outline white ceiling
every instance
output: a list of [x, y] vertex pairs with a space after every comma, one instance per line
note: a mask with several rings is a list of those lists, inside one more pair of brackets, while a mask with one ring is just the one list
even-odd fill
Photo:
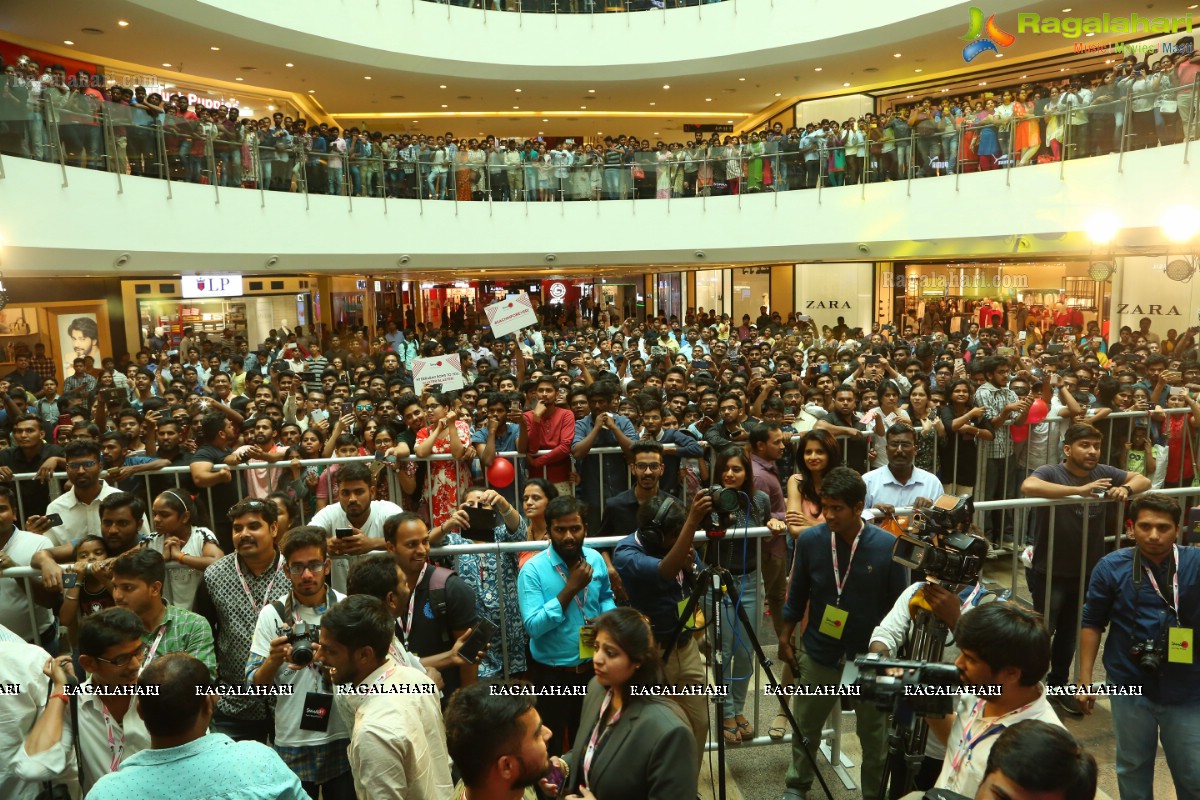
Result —
[[[895, 84], [926, 80], [933, 88], [948, 84], [956, 93], [976, 84], [982, 70], [1004, 68], [1014, 80], [1028, 73], [1020, 64], [1053, 56], [1063, 60], [1041, 74], [1103, 64], [1104, 56], [1071, 57], [1067, 40], [1052, 36], [1022, 36], [998, 59], [987, 53], [966, 66], [955, 38], [966, 26], [966, 14], [955, 10], [935, 15], [924, 33], [872, 47], [868, 43], [888, 32], [868, 31], [860, 48], [812, 61], [672, 78], [666, 90], [663, 79], [605, 81], [603, 69], [587, 82], [557, 80], [552, 71], [531, 72], [527, 80], [502, 81], [373, 68], [239, 37], [235, 32], [214, 32], [126, 0], [6, 0], [0, 6], [0, 36], [142, 69], [161, 78], [160, 82], [205, 81], [230, 93], [254, 90], [268, 99], [308, 98], [310, 115], [325, 113], [345, 126], [369, 120], [372, 128], [463, 134], [594, 136], [600, 132], [680, 139], [684, 122], [746, 123], [748, 118], [799, 100], [852, 92], [891, 93]], [[1086, 13], [1129, 14], [1129, 7], [1111, 0], [1088, 0]], [[1029, 3], [1020, 10], [1061, 14], [1064, 0]], [[570, 21], [561, 23], [565, 36]]]

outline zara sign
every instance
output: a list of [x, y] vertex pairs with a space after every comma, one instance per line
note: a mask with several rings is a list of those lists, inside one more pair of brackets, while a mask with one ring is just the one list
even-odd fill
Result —
[[182, 297], [189, 299], [224, 297], [240, 297], [243, 293], [243, 280], [241, 275], [197, 275], [181, 277]]

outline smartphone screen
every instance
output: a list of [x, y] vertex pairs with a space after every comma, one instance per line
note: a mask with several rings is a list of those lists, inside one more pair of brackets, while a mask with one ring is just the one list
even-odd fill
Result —
[[339, 539], [349, 537], [353, 535], [353, 528], [335, 528], [335, 537]]
[[475, 661], [483, 647], [490, 641], [496, 630], [495, 625], [485, 618], [480, 617], [477, 621], [473, 631], [464, 643], [459, 653], [464, 659], [471, 662]]

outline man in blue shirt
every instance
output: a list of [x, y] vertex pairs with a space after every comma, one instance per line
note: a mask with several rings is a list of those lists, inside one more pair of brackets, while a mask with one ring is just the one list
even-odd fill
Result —
[[[207, 734], [216, 704], [217, 694], [200, 692], [200, 687], [213, 686], [208, 669], [201, 661], [186, 653], [174, 653], [159, 657], [146, 666], [138, 682], [141, 687], [157, 687], [157, 693], [139, 696], [136, 710], [150, 735], [151, 747], [126, 758], [118, 771], [103, 776], [87, 795], [94, 800], [125, 800], [130, 797], [171, 800], [227, 795], [245, 798], [308, 800], [298, 778], [271, 748], [257, 741], [235, 742], [221, 733]], [[203, 776], [189, 780], [186, 776]]]
[[[1197, 797], [1200, 790], [1200, 691], [1200, 672], [1194, 656], [1194, 632], [1200, 611], [1200, 549], [1176, 546], [1182, 510], [1174, 498], [1150, 492], [1137, 498], [1129, 505], [1135, 548], [1122, 548], [1102, 558], [1092, 573], [1083, 613], [1080, 640], [1080, 682], [1090, 685], [1103, 631], [1111, 625], [1105, 646], [1103, 661], [1109, 685], [1139, 688], [1138, 696], [1115, 696], [1111, 698], [1118, 784], [1122, 800], [1138, 800], [1154, 797], [1154, 770], [1160, 733], [1172, 780], [1180, 797]], [[1095, 708], [1095, 695], [1083, 695], [1080, 706], [1087, 715]]]
[[[486, 395], [488, 417], [483, 426], [472, 433], [471, 444], [476, 445], [480, 462], [485, 471], [491, 467], [500, 452], [526, 451], [526, 418], [522, 412], [519, 395], [513, 395], [496, 392]], [[493, 487], [513, 506], [520, 507], [524, 483], [523, 469], [520, 462], [513, 462], [513, 480], [505, 487]]]
[[[853, 469], [838, 467], [826, 474], [821, 487], [823, 522], [803, 532], [798, 539], [783, 616], [785, 621], [779, 642], [778, 659], [793, 665], [798, 683], [816, 687], [840, 685], [844, 663], [868, 652], [869, 637], [910, 581], [907, 569], [891, 560], [895, 537], [861, 519], [867, 489], [861, 477]], [[877, 800], [887, 754], [888, 714], [869, 703], [852, 702], [863, 755], [861, 781], [865, 800]], [[803, 735], [809, 740], [814, 756], [824, 722], [838, 698], [831, 695], [795, 697], [792, 707]], [[801, 751], [802, 743], [794, 740], [792, 762], [787, 774], [783, 800], [801, 800], [815, 779], [810, 759]], [[803, 637], [804, 651], [799, 660], [795, 659], [794, 637], [797, 623], [808, 615]]]
[[[551, 546], [528, 561], [518, 576], [518, 591], [521, 615], [530, 639], [531, 671], [535, 683], [546, 685], [586, 686], [595, 674], [592, 661], [594, 632], [590, 628], [590, 622], [604, 612], [616, 608], [605, 561], [596, 550], [582, 546], [587, 533], [586, 506], [574, 497], [559, 496], [548, 504], [544, 513]], [[580, 718], [584, 697], [582, 693], [577, 696], [543, 696], [543, 721], [555, 734], [549, 748], [552, 755], [560, 755], [569, 750]]]

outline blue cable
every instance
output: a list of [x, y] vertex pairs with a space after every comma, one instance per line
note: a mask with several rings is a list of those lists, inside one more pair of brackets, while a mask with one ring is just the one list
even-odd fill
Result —
[[745, 587], [745, 581], [748, 576], [747, 562], [748, 556], [748, 532], [752, 503], [750, 495], [745, 492], [738, 492], [746, 501], [746, 511], [743, 524], [743, 565], [737, 600], [729, 600], [732, 607], [730, 615], [733, 619], [734, 637], [730, 654], [730, 674], [725, 678], [725, 682], [742, 681], [748, 681], [753, 677], [754, 669], [752, 664], [749, 674], [742, 676], [732, 676], [732, 664], [739, 646], [742, 642], [742, 633], [740, 627], [740, 621], [737, 615], [737, 609], [742, 606]]

